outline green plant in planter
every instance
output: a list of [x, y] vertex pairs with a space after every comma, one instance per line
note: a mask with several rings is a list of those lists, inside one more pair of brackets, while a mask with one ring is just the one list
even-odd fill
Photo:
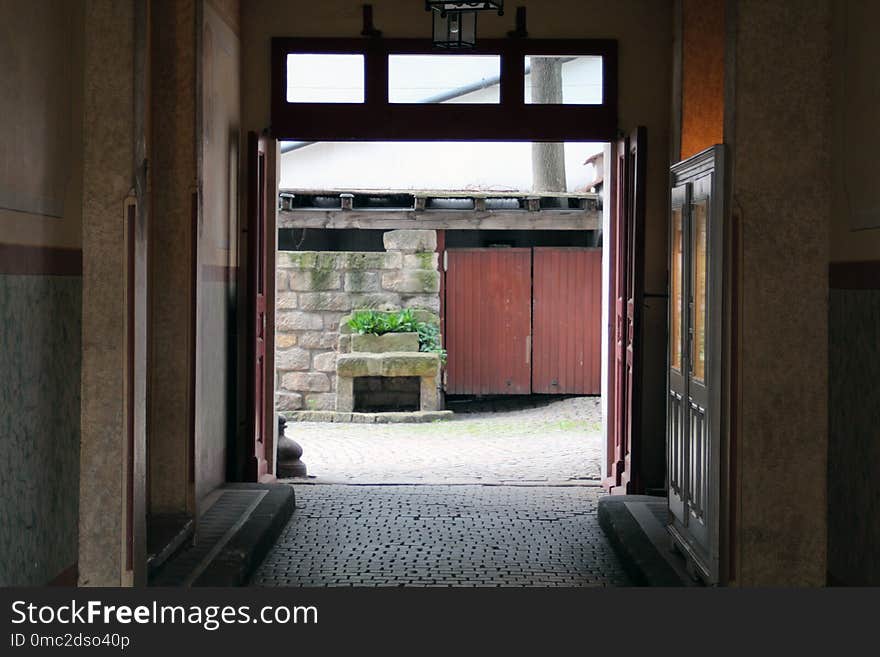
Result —
[[370, 334], [381, 335], [386, 333], [407, 332], [418, 332], [418, 324], [411, 309], [406, 309], [398, 312], [364, 311], [356, 312], [348, 322], [349, 327], [358, 334]]
[[419, 339], [420, 351], [425, 352], [437, 353], [440, 357], [441, 363], [445, 364], [447, 360], [447, 351], [442, 347], [439, 326], [435, 324], [423, 322], [417, 323], [417, 331], [419, 335]]
[[446, 364], [447, 352], [442, 347], [439, 328], [436, 324], [417, 321], [411, 309], [405, 309], [398, 312], [385, 312], [368, 310], [356, 312], [348, 322], [349, 328], [356, 333], [382, 335], [387, 333], [410, 332], [418, 333], [420, 350], [424, 352], [437, 353], [440, 357], [442, 363]]

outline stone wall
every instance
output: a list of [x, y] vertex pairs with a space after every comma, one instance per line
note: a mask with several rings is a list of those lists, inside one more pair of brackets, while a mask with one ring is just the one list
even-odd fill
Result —
[[9, 275], [0, 273], [0, 390], [0, 587], [44, 585], [77, 562], [79, 487], [81, 329], [82, 281], [79, 276]]
[[417, 230], [400, 230], [384, 233], [385, 252], [278, 252], [276, 269], [276, 407], [279, 412], [302, 410], [334, 410], [336, 397], [336, 362], [340, 320], [354, 310], [364, 309], [391, 310], [410, 308], [439, 312], [439, 274], [435, 231]]

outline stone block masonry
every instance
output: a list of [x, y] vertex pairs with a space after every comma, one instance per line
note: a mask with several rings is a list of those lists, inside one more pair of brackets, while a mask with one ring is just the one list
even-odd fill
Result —
[[386, 231], [384, 238], [385, 252], [278, 252], [276, 268], [276, 407], [281, 414], [304, 410], [324, 411], [335, 409], [337, 388], [336, 363], [338, 351], [347, 352], [349, 335], [340, 335], [340, 323], [353, 311], [362, 309], [391, 310], [410, 308], [438, 313], [440, 308], [439, 287], [439, 259], [436, 253], [436, 232], [431, 230]]

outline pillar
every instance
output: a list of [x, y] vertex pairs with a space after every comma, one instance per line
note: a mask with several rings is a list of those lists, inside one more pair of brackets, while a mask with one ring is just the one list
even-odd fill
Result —
[[735, 515], [731, 571], [735, 582], [744, 586], [794, 586], [823, 585], [826, 579], [827, 411], [828, 383], [828, 243], [831, 209], [828, 189], [831, 137], [830, 0], [800, 3], [783, 0], [733, 0], [728, 3], [728, 39], [725, 135], [732, 161], [729, 207], [739, 253], [734, 254], [738, 306], [735, 357], [738, 402], [733, 417], [733, 511]]

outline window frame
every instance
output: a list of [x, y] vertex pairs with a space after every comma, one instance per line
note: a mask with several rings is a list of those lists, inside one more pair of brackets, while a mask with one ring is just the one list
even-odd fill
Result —
[[[496, 55], [501, 57], [500, 102], [496, 104], [453, 104], [390, 103], [388, 99], [388, 55], [456, 55], [438, 52], [427, 39], [341, 39], [298, 37], [274, 37], [271, 43], [271, 100], [270, 105], [271, 135], [280, 140], [325, 141], [422, 141], [437, 140], [460, 141], [613, 141], [617, 132], [617, 41], [605, 39], [481, 39], [476, 47], [460, 54], [475, 55]], [[288, 103], [286, 99], [286, 62], [288, 54], [356, 54], [364, 56], [365, 76], [365, 103]], [[602, 103], [597, 105], [550, 105], [525, 103], [525, 57], [532, 56], [559, 56], [595, 55], [603, 58], [603, 86]]]

